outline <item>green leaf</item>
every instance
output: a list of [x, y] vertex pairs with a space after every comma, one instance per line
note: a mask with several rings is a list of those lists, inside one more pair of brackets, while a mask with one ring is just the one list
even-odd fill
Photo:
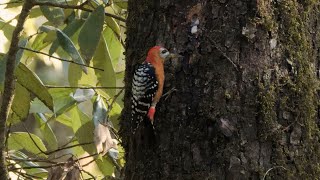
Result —
[[[43, 37], [42, 42], [43, 43], [49, 43], [49, 45], [52, 41], [56, 40], [57, 36], [56, 38], [56, 28], [52, 26], [48, 25], [41, 25], [39, 28], [39, 32], [45, 32], [44, 35], [45, 33], [45, 37]], [[49, 24], [47, 23], [46, 23], [44, 24]]]
[[39, 31], [42, 32], [46, 32], [47, 33], [51, 31], [55, 31], [57, 29], [55, 27], [47, 25], [42, 25], [39, 27]]
[[40, 126], [40, 130], [42, 134], [44, 139], [47, 143], [48, 145], [48, 149], [50, 150], [54, 150], [58, 148], [58, 142], [56, 137], [49, 123], [47, 123], [47, 119], [46, 118], [43, 114], [39, 113], [38, 114], [34, 114], [35, 119], [39, 122]]
[[95, 11], [90, 14], [83, 26], [80, 32], [78, 42], [80, 47], [80, 51], [86, 62], [89, 62], [94, 54], [95, 51], [99, 42], [104, 22], [104, 8], [102, 4], [95, 9]]
[[105, 176], [109, 175], [110, 176], [114, 173], [115, 167], [111, 161], [111, 160], [105, 157], [103, 157], [101, 158], [96, 160], [96, 164], [97, 164], [100, 170]]
[[49, 46], [49, 42], [44, 42], [45, 37], [46, 39], [47, 34], [45, 33], [40, 33], [42, 34], [38, 34], [35, 38], [31, 46], [32, 49], [36, 50], [40, 50], [47, 46], [48, 44]]
[[[16, 54], [16, 66], [18, 65], [20, 61], [24, 51], [23, 49], [19, 49], [17, 53]], [[23, 38], [19, 40], [18, 45], [20, 47], [25, 47], [27, 45], [28, 41], [28, 40], [27, 38]]]
[[[5, 75], [7, 55], [3, 54], [0, 54], [0, 91], [3, 91], [3, 87], [4, 83]], [[23, 54], [24, 49], [19, 49], [16, 55], [16, 60], [15, 65], [17, 66], [19, 63]], [[24, 38], [23, 38], [18, 42], [18, 46], [21, 47], [25, 47], [28, 41], [28, 39]]]
[[39, 164], [28, 160], [29, 157], [20, 151], [13, 151], [9, 152], [10, 157], [13, 157], [14, 159], [18, 159], [22, 161], [19, 161], [21, 166], [24, 167], [34, 167], [36, 168], [28, 169], [24, 169], [27, 173], [35, 176], [45, 178], [47, 175], [48, 171], [44, 169], [39, 167]]
[[[64, 50], [65, 51], [70, 55], [75, 62], [85, 65], [84, 61], [83, 60], [75, 46], [68, 36], [64, 33], [61, 30], [57, 29], [57, 37], [61, 46]], [[88, 70], [86, 66], [81, 66], [82, 69], [86, 74]]]
[[[72, 128], [74, 133], [76, 133], [79, 129], [80, 128], [85, 124], [88, 122], [91, 122], [90, 118], [80, 110], [78, 106], [76, 106], [69, 111], [71, 113], [72, 125], [73, 123]], [[84, 135], [88, 135], [88, 133], [87, 133]], [[91, 141], [94, 139], [89, 140]], [[93, 132], [93, 131], [94, 130], [90, 131]]]
[[118, 6], [123, 9], [128, 9], [128, 2], [123, 0], [115, 0], [114, 3]]
[[72, 119], [68, 116], [66, 114], [62, 114], [56, 118], [56, 122], [57, 121], [71, 128], [72, 128]]
[[12, 112], [10, 116], [9, 117], [8, 122], [12, 123], [13, 124], [17, 123], [27, 118], [29, 113], [31, 99], [29, 91], [18, 83], [16, 85], [15, 93], [13, 101], [11, 108]]
[[17, 68], [15, 72], [15, 75], [17, 78], [18, 83], [22, 85], [24, 87], [29, 91], [31, 92], [43, 102], [47, 107], [53, 111], [54, 107], [53, 104], [53, 100], [47, 89], [43, 84], [36, 74], [34, 73], [24, 65], [25, 64], [20, 63]]
[[[112, 65], [110, 53], [105, 41], [104, 38], [101, 38], [97, 49], [92, 61], [93, 61], [93, 63], [94, 67], [98, 67], [104, 69], [104, 71], [96, 70], [95, 71], [97, 77], [101, 85], [104, 86], [115, 87], [116, 85], [116, 76]], [[115, 95], [116, 91], [115, 89], [107, 89], [106, 92], [112, 97]]]
[[12, 3], [8, 3], [5, 8], [6, 9], [13, 8], [17, 7], [22, 6], [23, 2], [20, 2], [16, 0], [9, 0], [11, 1], [8, 1]]
[[[63, 113], [67, 111], [76, 105], [77, 102], [73, 99], [71, 95], [73, 92], [73, 90], [68, 88], [52, 88], [54, 89], [49, 89], [49, 92], [53, 98], [54, 106], [54, 112], [53, 117], [57, 117]], [[46, 107], [38, 98], [35, 98], [33, 102], [31, 104], [30, 112], [28, 113], [52, 113], [52, 111], [47, 108]]]
[[96, 127], [99, 123], [104, 124], [107, 122], [104, 122], [106, 118], [107, 109], [104, 103], [102, 98], [98, 94], [98, 96], [95, 101], [93, 107], [93, 111], [92, 116], [93, 114], [93, 119], [92, 119]]
[[55, 115], [58, 116], [63, 113], [67, 111], [76, 105], [76, 101], [71, 97], [71, 93], [74, 91], [70, 89], [50, 89], [50, 93], [53, 95], [54, 99], [55, 111]]
[[[47, 150], [41, 139], [37, 136], [33, 134], [30, 133], [30, 134], [32, 138], [31, 139], [28, 133], [24, 132], [12, 132], [14, 133], [10, 133], [8, 139], [8, 149], [11, 150], [20, 150], [24, 149], [29, 152], [34, 154], [38, 154], [43, 157], [46, 157], [46, 155], [42, 153], [41, 152], [38, 148], [39, 147], [43, 152], [47, 151]], [[34, 140], [35, 142], [33, 142], [32, 139]], [[35, 145], [35, 143], [36, 143], [37, 145]]]
[[29, 14], [29, 18], [36, 18], [44, 15], [43, 14], [41, 11], [40, 7], [35, 7], [33, 8], [32, 8]]
[[52, 111], [42, 102], [37, 98], [35, 98], [31, 103], [31, 104], [30, 108], [29, 113], [52, 113]]
[[[48, 21], [52, 22], [55, 26], [59, 26], [63, 24], [65, 17], [64, 10], [63, 12], [62, 8], [46, 6], [40, 6], [40, 8], [43, 14], [48, 20]], [[51, 0], [51, 2], [58, 2], [55, 0]]]
[[[84, 20], [80, 19], [75, 19], [65, 27], [62, 31], [63, 32], [69, 37], [72, 37], [82, 26], [84, 22]], [[51, 48], [50, 46], [49, 54], [51, 55], [56, 52], [59, 46], [59, 42], [57, 38], [52, 44]]]
[[88, 70], [87, 74], [82, 73], [81, 68], [80, 70], [79, 65], [74, 64], [70, 64], [69, 66], [68, 73], [68, 78], [70, 86], [78, 86], [82, 85], [89, 86], [96, 86], [97, 82], [97, 77], [96, 77], [94, 69], [90, 68]]
[[[5, 37], [10, 41], [12, 37], [13, 32], [15, 28], [15, 27], [10, 24], [11, 21], [6, 22], [2, 20], [0, 20], [0, 30], [3, 31]], [[19, 17], [17, 16], [14, 18], [16, 19]]]
[[106, 22], [108, 26], [109, 27], [113, 30], [114, 34], [115, 32], [117, 36], [120, 37], [120, 28], [118, 24], [115, 20], [114, 18], [110, 17], [106, 17]]
[[122, 109], [120, 105], [118, 103], [114, 102], [114, 103], [111, 110], [108, 115], [109, 115], [110, 118], [109, 119], [112, 123], [115, 129], [119, 130], [119, 119]]
[[111, 58], [112, 60], [112, 64], [115, 70], [115, 72], [119, 72], [124, 71], [125, 66], [123, 62], [123, 64], [121, 67], [121, 65], [119, 62], [119, 61], [123, 55], [124, 48], [123, 47], [118, 38], [115, 34], [113, 30], [112, 30], [108, 27], [106, 27], [103, 32], [103, 35], [110, 53]]
[[[94, 136], [93, 138], [94, 125], [92, 121], [85, 123], [75, 132], [75, 136], [77, 137], [79, 143], [86, 143], [93, 142]], [[82, 148], [87, 152], [90, 154], [92, 154], [96, 153], [96, 149], [94, 145], [94, 143], [87, 145], [83, 145]]]
[[[79, 143], [84, 143], [93, 142], [93, 135], [94, 127], [93, 123], [87, 115], [85, 114], [77, 107], [77, 106], [70, 110], [72, 122], [72, 128]], [[91, 144], [82, 146], [82, 148], [90, 154], [92, 154], [96, 152], [95, 147], [93, 143]]]

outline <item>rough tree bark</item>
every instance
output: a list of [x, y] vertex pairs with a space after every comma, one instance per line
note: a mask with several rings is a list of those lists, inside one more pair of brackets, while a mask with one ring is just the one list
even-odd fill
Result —
[[[318, 87], [320, 44], [320, 6], [318, 1], [310, 0], [303, 1], [297, 0], [267, 1], [257, 0], [216, 0], [180, 1], [172, 0], [129, 0], [129, 10], [126, 54], [127, 60], [125, 81], [126, 85], [125, 104], [121, 124], [121, 134], [126, 153], [125, 179], [280, 179], [317, 179], [320, 173], [318, 112]], [[135, 64], [142, 60], [149, 47], [160, 44], [183, 55], [183, 59], [176, 64], [168, 62], [166, 66], [165, 92], [173, 88], [178, 89], [168, 97], [161, 100], [155, 117], [156, 137], [155, 145], [148, 144], [142, 127], [135, 136], [130, 134], [130, 103], [132, 75]], [[192, 23], [195, 19], [199, 19], [198, 32], [191, 34]]]

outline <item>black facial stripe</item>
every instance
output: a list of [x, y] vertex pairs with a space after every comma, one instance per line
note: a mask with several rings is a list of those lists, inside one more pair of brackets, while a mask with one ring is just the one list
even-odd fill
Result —
[[168, 50], [164, 49], [166, 50], [162, 50], [161, 53], [164, 54], [168, 52]]

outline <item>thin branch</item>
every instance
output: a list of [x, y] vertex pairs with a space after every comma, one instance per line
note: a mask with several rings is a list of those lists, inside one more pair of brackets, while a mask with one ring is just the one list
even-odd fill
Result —
[[57, 149], [52, 151], [47, 152], [46, 151], [47, 155], [60, 151], [67, 149], [73, 148], [74, 147], [86, 145], [93, 144], [93, 142], [87, 142], [85, 143], [81, 143], [77, 144], [64, 147], [60, 148]]
[[[20, 174], [18, 175], [31, 180], [34, 179], [44, 179], [41, 177], [37, 176], [26, 173], [20, 172], [22, 169], [18, 170], [20, 171], [16, 171], [12, 172], [15, 173]], [[18, 179], [20, 179], [19, 177]]]
[[92, 179], [96, 180], [95, 176], [89, 172], [83, 169], [81, 171], [89, 175], [89, 177], [90, 175]]
[[95, 87], [79, 86], [61, 86], [49, 85], [45, 85], [45, 87], [50, 88], [63, 88], [78, 89], [124, 89], [124, 87], [117, 87], [101, 86]]
[[67, 146], [62, 148], [58, 148], [58, 149], [46, 152], [41, 149], [37, 144], [26, 127], [25, 126], [23, 122], [22, 124], [28, 134], [30, 138], [33, 142], [40, 152], [46, 155], [49, 155], [54, 153], [60, 151], [67, 149], [68, 149], [79, 146], [93, 144], [93, 142], [89, 142], [76, 144], [75, 145]]
[[[8, 128], [5, 141], [5, 147], [7, 148], [6, 151], [8, 152], [8, 147], [7, 145], [8, 141], [7, 143], [8, 139], [8, 138], [10, 134], [11, 130], [11, 124], [12, 126], [11, 122], [8, 127]], [[7, 153], [7, 154], [8, 154], [9, 153]]]
[[112, 102], [111, 102], [109, 106], [108, 104], [108, 109], [107, 114], [109, 114], [109, 113], [112, 109], [113, 105], [118, 97], [121, 95], [124, 90], [124, 88], [122, 88], [113, 98]]
[[[34, 5], [45, 6], [59, 7], [65, 9], [78, 9], [89, 12], [93, 12], [93, 10], [88, 9], [83, 6], [86, 4], [82, 3], [81, 5], [70, 5], [58, 3], [53, 2], [49, 1], [41, 2], [38, 1], [34, 2]], [[125, 18], [120, 17], [113, 14], [112, 14], [105, 12], [105, 15], [113, 18], [123, 22], [126, 22]]]
[[15, 168], [9, 168], [9, 171], [13, 171], [23, 169], [36, 169], [41, 168], [46, 169], [62, 165], [66, 164], [66, 162], [63, 162], [59, 163], [50, 165], [36, 166], [30, 166]]
[[95, 153], [93, 154], [79, 158], [78, 157], [78, 161], [91, 157], [97, 156], [98, 154], [99, 153]]
[[7, 159], [16, 161], [17, 162], [26, 162], [30, 161], [35, 162], [42, 162], [52, 164], [57, 164], [58, 162], [51, 161], [46, 159], [39, 159], [31, 158], [27, 159], [17, 158], [6, 157]]
[[5, 145], [6, 124], [11, 107], [15, 86], [15, 75], [14, 77], [16, 55], [19, 49], [18, 45], [19, 39], [20, 34], [23, 29], [24, 22], [25, 22], [28, 15], [33, 6], [32, 1], [30, 0], [25, 0], [16, 26], [13, 32], [7, 58], [5, 74], [4, 90], [1, 102], [0, 119], [0, 179], [8, 179], [8, 175], [5, 163], [4, 151], [5, 149], [4, 145]]
[[104, 71], [104, 69], [98, 68], [84, 64], [79, 63], [72, 61], [61, 58], [54, 56], [48, 54], [43, 52], [39, 51], [24, 47], [20, 47], [18, 48], [22, 49], [36, 53], [48, 56], [48, 57], [56, 59], [62, 61], [71, 63], [76, 64], [82, 66], [88, 67], [89, 68], [96, 69], [102, 71]]
[[33, 138], [28, 130], [24, 124], [23, 122], [22, 124], [24, 128], [28, 134], [30, 138], [39, 151], [44, 154], [49, 155], [47, 153], [40, 148]]

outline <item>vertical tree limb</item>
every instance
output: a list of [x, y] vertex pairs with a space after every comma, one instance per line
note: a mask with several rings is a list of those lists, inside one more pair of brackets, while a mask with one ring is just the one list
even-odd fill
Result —
[[4, 87], [4, 91], [2, 99], [1, 107], [0, 112], [0, 180], [4, 180], [8, 179], [8, 174], [5, 163], [5, 157], [4, 153], [5, 147], [6, 123], [10, 109], [13, 97], [15, 86], [14, 69], [15, 71], [15, 61], [17, 52], [19, 49], [18, 45], [19, 39], [20, 34], [23, 29], [24, 23], [29, 13], [33, 6], [33, 0], [25, 0], [15, 29], [13, 33], [9, 50], [7, 58], [6, 67]]

